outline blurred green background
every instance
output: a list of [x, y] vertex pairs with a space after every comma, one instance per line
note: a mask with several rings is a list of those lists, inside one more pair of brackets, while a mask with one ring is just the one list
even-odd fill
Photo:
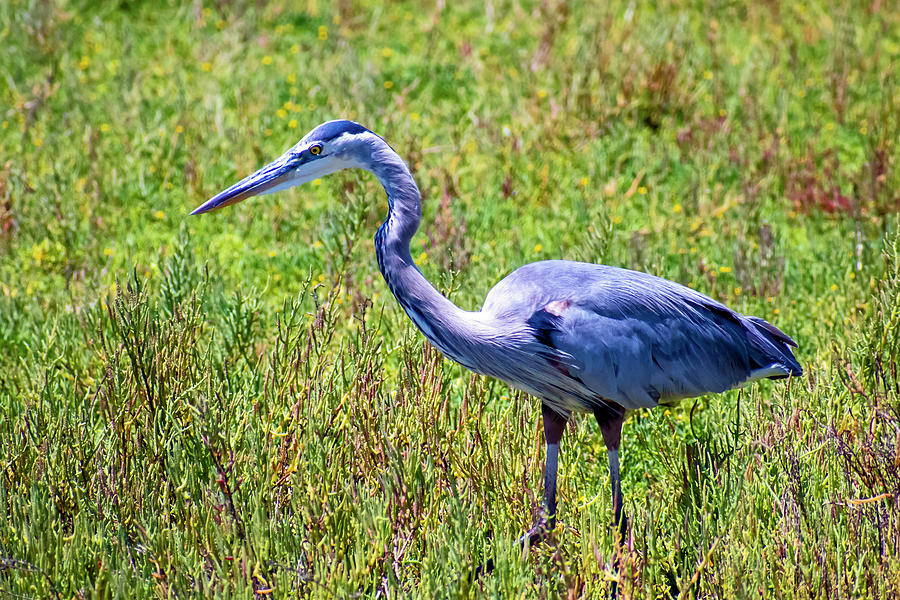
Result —
[[[383, 136], [407, 160], [422, 190], [424, 217], [411, 251], [426, 276], [464, 308], [475, 309], [498, 278], [532, 260], [567, 257], [643, 270], [687, 284], [743, 312], [766, 318], [798, 340], [803, 380], [770, 383], [634, 415], [625, 427], [622, 476], [632, 528], [620, 575], [622, 597], [890, 598], [900, 594], [900, 436], [897, 359], [900, 342], [900, 271], [896, 214], [900, 205], [900, 14], [890, 2], [661, 3], [528, 1], [439, 2], [80, 2], [11, 0], [0, 5], [0, 445], [0, 589], [13, 597], [605, 597], [614, 572], [606, 453], [592, 420], [576, 417], [563, 443], [560, 477], [561, 524], [549, 541], [523, 559], [513, 543], [538, 515], [543, 457], [538, 402], [446, 362], [421, 337], [390, 296], [375, 267], [372, 237], [387, 209], [383, 191], [367, 173], [347, 172], [202, 217], [186, 215], [208, 197], [272, 159], [325, 119], [353, 118]], [[496, 574], [474, 582], [474, 568], [489, 555], [497, 558]]]

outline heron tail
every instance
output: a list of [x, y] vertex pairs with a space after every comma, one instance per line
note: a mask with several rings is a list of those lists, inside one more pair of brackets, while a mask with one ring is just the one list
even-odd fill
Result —
[[751, 349], [750, 356], [753, 363], [750, 379], [779, 379], [802, 376], [803, 371], [802, 367], [793, 354], [791, 347], [797, 347], [797, 343], [775, 326], [760, 318], [750, 316], [741, 318], [747, 331]]

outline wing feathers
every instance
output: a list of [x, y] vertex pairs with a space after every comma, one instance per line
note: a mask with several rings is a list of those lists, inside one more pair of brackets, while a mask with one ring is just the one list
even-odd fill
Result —
[[[591, 410], [591, 402], [613, 402], [627, 409], [654, 406], [660, 401], [720, 392], [759, 377], [781, 377], [802, 374], [802, 369], [790, 350], [795, 341], [761, 318], [743, 316], [700, 293], [673, 282], [638, 272], [598, 265], [561, 261], [545, 261], [524, 266], [499, 283], [489, 294], [482, 311], [500, 320], [524, 325], [533, 341], [533, 356], [545, 352], [555, 358], [547, 370], [534, 365], [520, 367], [540, 371], [546, 393], [534, 388], [530, 391], [550, 402], [556, 401], [570, 409]], [[566, 390], [555, 399], [551, 388]]]
[[750, 321], [759, 328], [762, 329], [777, 340], [783, 343], [796, 348], [798, 346], [796, 342], [776, 327], [759, 317], [750, 316], [745, 318]]

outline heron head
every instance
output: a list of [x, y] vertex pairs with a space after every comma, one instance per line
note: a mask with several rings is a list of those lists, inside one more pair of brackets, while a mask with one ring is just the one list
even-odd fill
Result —
[[337, 120], [324, 123], [313, 129], [296, 144], [277, 159], [214, 196], [193, 211], [192, 215], [204, 213], [237, 203], [254, 196], [269, 194], [305, 183], [345, 168], [364, 166], [360, 149], [367, 142], [381, 139], [364, 127], [354, 122], [345, 120]]

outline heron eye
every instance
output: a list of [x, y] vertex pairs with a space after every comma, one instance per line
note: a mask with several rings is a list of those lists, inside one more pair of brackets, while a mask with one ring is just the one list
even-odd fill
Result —
[[309, 150], [310, 154], [314, 155], [318, 155], [322, 152], [322, 147], [319, 143], [309, 148]]

